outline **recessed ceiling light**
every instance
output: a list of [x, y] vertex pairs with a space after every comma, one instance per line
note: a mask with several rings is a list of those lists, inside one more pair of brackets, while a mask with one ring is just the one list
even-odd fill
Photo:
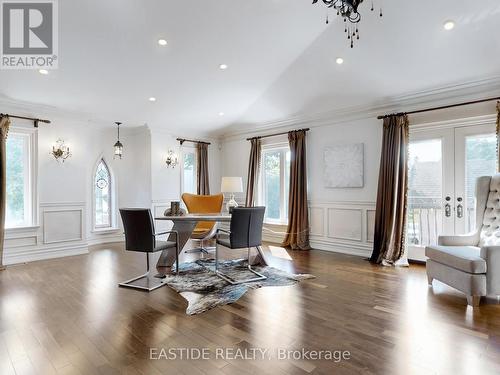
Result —
[[163, 39], [159, 39], [158, 42], [159, 45], [162, 46], [166, 46], [167, 44], [167, 40]]
[[148, 100], [151, 102], [155, 102], [156, 100], [156, 98], [154, 97], [150, 97]]
[[219, 112], [219, 116], [223, 116], [226, 114], [223, 112]]
[[222, 70], [226, 70], [228, 67], [228, 65], [226, 64], [223, 64], [219, 65], [219, 68]]
[[48, 75], [49, 73], [49, 71], [45, 69], [39, 69], [39, 73], [43, 75]]
[[344, 59], [340, 57], [339, 56], [336, 60], [336, 62], [339, 66], [340, 65], [344, 63]]
[[450, 20], [448, 21], [446, 21], [443, 26], [445, 30], [449, 31], [453, 29], [454, 29], [455, 25], [455, 22]]

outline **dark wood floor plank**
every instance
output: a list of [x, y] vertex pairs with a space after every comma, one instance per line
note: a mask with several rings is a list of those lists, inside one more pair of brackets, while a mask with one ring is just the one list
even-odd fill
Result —
[[[500, 305], [493, 300], [474, 310], [467, 306], [464, 295], [436, 281], [433, 288], [428, 288], [424, 268], [418, 265], [401, 269], [378, 267], [356, 257], [317, 251], [307, 252], [287, 252], [293, 260], [272, 257], [270, 248], [265, 247], [271, 265], [292, 272], [313, 273], [317, 278], [292, 286], [251, 290], [236, 303], [220, 307], [196, 316], [185, 315], [187, 303], [180, 295], [167, 287], [148, 293], [117, 287], [117, 283], [144, 271], [144, 255], [122, 251], [123, 243], [94, 247], [88, 255], [45, 261], [10, 267], [0, 275], [0, 374], [55, 374], [59, 375], [102, 374], [156, 375], [171, 374], [201, 375], [242, 374], [286, 375], [293, 374], [491, 374], [500, 373]], [[301, 359], [277, 360], [277, 349], [302, 350], [349, 350], [352, 358], [338, 363], [324, 360], [310, 361]], [[151, 348], [205, 348], [211, 351], [211, 359], [204, 361], [150, 359]], [[250, 361], [242, 359], [214, 358], [218, 348], [268, 348], [272, 354], [270, 359]], [[196, 259], [197, 255], [183, 256], [184, 261]], [[237, 254], [227, 252], [223, 257], [234, 258]]]

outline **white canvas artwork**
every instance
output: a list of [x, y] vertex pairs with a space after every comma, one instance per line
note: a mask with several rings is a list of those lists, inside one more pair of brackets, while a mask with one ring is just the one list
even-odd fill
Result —
[[326, 148], [324, 152], [324, 177], [325, 187], [332, 188], [360, 188], [364, 186], [364, 143], [353, 144], [337, 145]]

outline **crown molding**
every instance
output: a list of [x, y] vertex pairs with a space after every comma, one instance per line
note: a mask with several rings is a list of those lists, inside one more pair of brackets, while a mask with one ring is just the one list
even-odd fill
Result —
[[[217, 134], [224, 141], [238, 140], [245, 137], [262, 135], [271, 131], [276, 132], [286, 131], [296, 127], [302, 127], [306, 126], [312, 128], [333, 125], [353, 121], [373, 118], [388, 113], [414, 110], [429, 106], [436, 106], [452, 104], [458, 101], [476, 100], [500, 95], [500, 75], [462, 83], [458, 83], [431, 89], [422, 90], [393, 97], [389, 97], [371, 104], [333, 109], [325, 112], [303, 115], [292, 116], [288, 118], [275, 120], [258, 124], [247, 125], [245, 130], [228, 128], [224, 133]], [[243, 124], [233, 123], [233, 128]]]
[[419, 131], [442, 129], [473, 126], [488, 125], [492, 125], [496, 123], [497, 116], [494, 114], [491, 115], [486, 115], [473, 117], [439, 121], [416, 124], [414, 125], [410, 124], [411, 131]]
[[[94, 114], [89, 112], [64, 109], [54, 106], [26, 101], [14, 99], [4, 95], [0, 95], [0, 112], [4, 113], [13, 112], [17, 115], [40, 118], [46, 118], [51, 121], [55, 119], [58, 121], [70, 121], [83, 124], [90, 127], [109, 128], [113, 128], [115, 120], [107, 119], [98, 117]], [[127, 127], [135, 128], [138, 127], [142, 127], [146, 124], [127, 122]]]

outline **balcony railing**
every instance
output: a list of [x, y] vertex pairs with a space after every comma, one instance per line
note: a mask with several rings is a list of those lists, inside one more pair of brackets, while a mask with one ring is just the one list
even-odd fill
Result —
[[[418, 198], [408, 197], [408, 204], [407, 237], [407, 244], [410, 246], [425, 246], [437, 243], [439, 235], [444, 234], [442, 229], [443, 215], [442, 198]], [[469, 204], [469, 208], [465, 211], [466, 229], [471, 231], [475, 226], [475, 211], [473, 204]], [[455, 214], [452, 207], [452, 215], [456, 215]]]

